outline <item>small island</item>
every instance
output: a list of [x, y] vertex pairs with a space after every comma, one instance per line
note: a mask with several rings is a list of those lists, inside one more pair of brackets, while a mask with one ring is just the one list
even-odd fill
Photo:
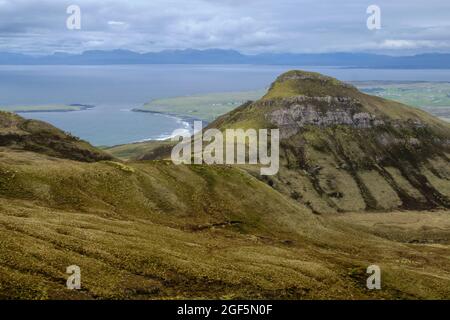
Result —
[[48, 105], [32, 105], [10, 106], [0, 106], [0, 111], [5, 111], [19, 113], [45, 112], [66, 112], [79, 111], [91, 109], [96, 106], [84, 104], [50, 104]]

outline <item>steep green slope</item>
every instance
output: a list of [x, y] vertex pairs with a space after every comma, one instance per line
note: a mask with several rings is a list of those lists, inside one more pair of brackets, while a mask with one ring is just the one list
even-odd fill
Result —
[[253, 103], [248, 103], [217, 119], [207, 128], [279, 128], [281, 137], [281, 168], [278, 175], [270, 178], [273, 187], [320, 213], [342, 211], [409, 209], [423, 209], [441, 207], [450, 207], [450, 125], [418, 109], [395, 102], [364, 94], [352, 86], [319, 74], [299, 71], [291, 71], [280, 76], [262, 99]]
[[[278, 175], [261, 180], [257, 168], [250, 166], [175, 165], [170, 161], [112, 161], [107, 155], [45, 123], [25, 120], [12, 114], [1, 114], [0, 135], [3, 146], [0, 150], [0, 299], [106, 299], [110, 298], [147, 299], [218, 298], [339, 299], [445, 299], [450, 297], [450, 236], [449, 211], [392, 212], [394, 208], [423, 209], [447, 206], [448, 173], [448, 126], [414, 109], [361, 94], [355, 89], [323, 76], [294, 72], [283, 77], [262, 100], [244, 105], [210, 125], [223, 129], [233, 127], [279, 127], [282, 134], [282, 166]], [[82, 290], [66, 290], [66, 267], [78, 264], [82, 275]], [[374, 263], [382, 269], [382, 290], [368, 290], [366, 268]], [[386, 210], [389, 214], [367, 212], [335, 216], [335, 211], [359, 211]], [[165, 153], [151, 148], [151, 155], [160, 157]], [[288, 85], [291, 96], [285, 96], [283, 85]], [[313, 83], [320, 87], [315, 93]]]
[[26, 150], [38, 152], [53, 156], [88, 162], [101, 160], [112, 159], [110, 155], [99, 150], [93, 147], [88, 143], [70, 135], [44, 122], [35, 120], [27, 120], [15, 114], [7, 112], [0, 111], [0, 148], [5, 147], [17, 150]]
[[[198, 298], [284, 298], [288, 299], [313, 298], [445, 298], [450, 296], [450, 269], [446, 262], [449, 252], [448, 241], [439, 241], [439, 246], [417, 245], [386, 240], [362, 227], [313, 215], [309, 210], [241, 170], [224, 166], [177, 166], [165, 161], [138, 162], [125, 164], [108, 161], [87, 163], [55, 158], [35, 153], [7, 151], [1, 153], [0, 178], [0, 298], [56, 299], [95, 298], [159, 299]], [[383, 269], [383, 290], [370, 291], [365, 288], [365, 269], [375, 262]], [[66, 290], [65, 283], [68, 276], [65, 272], [68, 265], [79, 265], [82, 273], [82, 291]], [[448, 238], [450, 230], [441, 224], [437, 229], [429, 227], [424, 239]], [[386, 229], [390, 236], [395, 230]], [[380, 225], [376, 233], [384, 231]]]
[[105, 148], [104, 151], [119, 159], [126, 160], [148, 160], [161, 159], [165, 157], [170, 154], [172, 149], [177, 143], [170, 140], [152, 140], [150, 141], [132, 143], [114, 146]]

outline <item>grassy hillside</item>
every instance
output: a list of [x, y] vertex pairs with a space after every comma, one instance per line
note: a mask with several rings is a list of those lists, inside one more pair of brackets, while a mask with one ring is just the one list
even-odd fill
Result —
[[[450, 117], [450, 84], [438, 82], [403, 82], [367, 81], [353, 83], [362, 92], [417, 107], [439, 118], [449, 121]], [[144, 109], [149, 111], [153, 110], [156, 112], [169, 113], [180, 116], [193, 116], [192, 111], [196, 110], [195, 118], [210, 121], [222, 116], [236, 107], [236, 102], [251, 100], [257, 100], [265, 95], [266, 91], [261, 90], [249, 92], [225, 93], [172, 98], [156, 100], [145, 105]], [[149, 141], [147, 142], [128, 144], [107, 148], [107, 151], [119, 158], [126, 160], [140, 158], [147, 153], [153, 158], [152, 152], [156, 149], [163, 152], [163, 148], [159, 148], [162, 142], [156, 141]], [[168, 142], [164, 142], [163, 145], [171, 144]], [[294, 91], [294, 95], [299, 94]]]
[[5, 147], [16, 150], [27, 150], [47, 154], [52, 156], [84, 161], [91, 161], [111, 159], [111, 155], [103, 152], [95, 148], [88, 143], [60, 130], [49, 124], [41, 121], [25, 119], [13, 113], [0, 111], [0, 148]]
[[[259, 101], [248, 103], [217, 119], [207, 128], [279, 128], [281, 135], [281, 168], [278, 175], [269, 178], [274, 188], [308, 206], [317, 213], [403, 209], [450, 208], [450, 172], [449, 167], [450, 143], [450, 125], [418, 109], [392, 101], [362, 93], [352, 86], [319, 74], [299, 71], [292, 71], [282, 75], [275, 81], [266, 95]], [[248, 168], [256, 176], [260, 176], [255, 169]]]
[[[450, 202], [450, 172], [448, 168], [450, 149], [450, 125], [421, 110], [393, 101], [362, 93], [352, 86], [316, 73], [292, 71], [280, 76], [261, 100], [246, 103], [212, 122], [208, 128], [218, 128], [222, 130], [229, 128], [280, 128], [282, 137], [281, 146], [281, 169], [278, 175], [267, 178], [275, 189], [320, 213], [401, 209], [418, 210], [443, 207], [449, 208]], [[154, 159], [169, 158], [172, 142], [149, 142], [144, 144], [119, 146], [108, 150], [117, 157], [132, 159]], [[258, 167], [244, 166], [245, 170], [260, 178]]]
[[[318, 216], [237, 168], [207, 166], [176, 166], [164, 161], [121, 164], [116, 162], [85, 163], [55, 158], [27, 152], [2, 152], [0, 191], [0, 298], [65, 299], [90, 298], [220, 298], [224, 299], [241, 298], [441, 298], [450, 297], [450, 270], [445, 258], [449, 253], [449, 225], [430, 226], [417, 243], [395, 239], [399, 233], [395, 227], [404, 217], [400, 212], [391, 227], [388, 219], [374, 231], [353, 222]], [[383, 269], [383, 290], [374, 292], [365, 288], [365, 268], [375, 262]], [[65, 268], [75, 263], [82, 269], [82, 291], [70, 291], [65, 288]], [[448, 212], [441, 212], [441, 219], [448, 219]]]
[[154, 140], [152, 141], [148, 141], [114, 146], [105, 148], [104, 150], [113, 156], [120, 159], [125, 160], [136, 160], [140, 159], [144, 155], [153, 159], [157, 159], [161, 155], [165, 156], [170, 153], [172, 147], [176, 144], [170, 140]]
[[[256, 166], [175, 165], [170, 161], [121, 161], [45, 123], [27, 120], [9, 113], [0, 113], [0, 299], [187, 299], [209, 298], [230, 299], [450, 299], [450, 216], [448, 201], [450, 194], [450, 177], [448, 157], [449, 125], [419, 110], [397, 103], [363, 94], [354, 88], [322, 75], [294, 71], [280, 76], [263, 99], [245, 104], [210, 124], [213, 128], [279, 128], [281, 132], [281, 168], [276, 176], [261, 177]], [[163, 158], [171, 148], [167, 141], [156, 145], [136, 144], [134, 148], [145, 152], [140, 159]], [[366, 268], [374, 263], [382, 269], [382, 291], [366, 289]], [[81, 267], [82, 289], [77, 291], [66, 290], [66, 270], [71, 264]], [[114, 149], [124, 157], [129, 156], [129, 146]]]

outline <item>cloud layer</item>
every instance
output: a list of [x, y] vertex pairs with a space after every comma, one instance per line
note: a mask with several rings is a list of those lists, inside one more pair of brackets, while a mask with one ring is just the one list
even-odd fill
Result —
[[[359, 0], [336, 1], [292, 0], [126, 0], [72, 0], [68, 1], [54, 0], [33, 1], [29, 0], [0, 0], [0, 51], [23, 52], [37, 54], [46, 54], [57, 51], [78, 52], [87, 50], [123, 48], [142, 52], [190, 48], [202, 49], [213, 48], [236, 49], [246, 53], [273, 52], [305, 52], [364, 51], [400, 54], [426, 52], [450, 52], [450, 2], [446, 0], [375, 1]], [[369, 31], [366, 26], [367, 15], [366, 10], [371, 3], [381, 7], [381, 30]], [[66, 29], [67, 7], [74, 4], [81, 7], [81, 30], [70, 30]]]

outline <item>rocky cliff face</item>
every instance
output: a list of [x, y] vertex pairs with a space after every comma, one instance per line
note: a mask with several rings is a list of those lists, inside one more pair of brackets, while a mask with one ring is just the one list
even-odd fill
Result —
[[209, 126], [218, 128], [239, 127], [279, 128], [281, 139], [281, 167], [278, 175], [266, 179], [271, 186], [313, 209], [316, 213], [369, 210], [424, 209], [450, 206], [450, 126], [420, 110], [359, 92], [356, 88], [329, 77], [309, 72], [293, 71], [282, 75], [274, 82], [265, 97], [257, 102], [249, 103], [222, 117]]
[[345, 125], [357, 128], [370, 128], [384, 124], [383, 120], [379, 119], [374, 115], [364, 111], [360, 102], [351, 98], [324, 96], [326, 97], [315, 97], [297, 96], [299, 97], [287, 98], [278, 102], [278, 107], [273, 111], [266, 115], [266, 119], [280, 129], [283, 138], [288, 138], [293, 135], [298, 133], [301, 129], [308, 125], [323, 127], [327, 127], [339, 125]]

